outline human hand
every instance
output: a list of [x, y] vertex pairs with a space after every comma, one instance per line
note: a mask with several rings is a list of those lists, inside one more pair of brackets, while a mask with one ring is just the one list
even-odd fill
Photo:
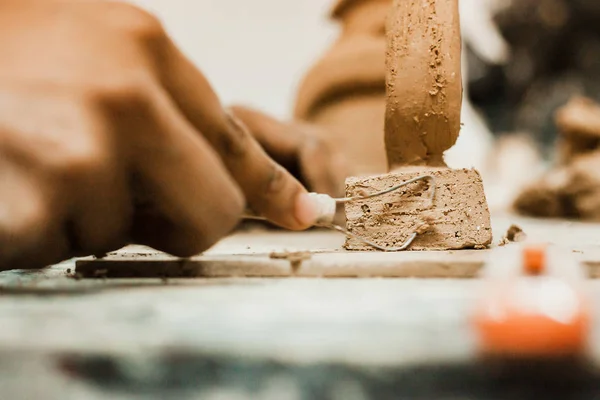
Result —
[[241, 106], [233, 106], [229, 110], [246, 125], [254, 137], [274, 160], [283, 166], [295, 176], [313, 192], [324, 193], [334, 197], [344, 197], [344, 184], [347, 173], [346, 160], [337, 148], [322, 138], [327, 136], [319, 132], [320, 128], [309, 123], [298, 122], [284, 123], [255, 110]]
[[0, 52], [3, 56], [0, 69], [0, 269], [41, 267], [74, 256], [104, 253], [132, 242], [144, 244], [180, 256], [189, 256], [208, 248], [236, 225], [246, 204], [256, 212], [285, 228], [297, 230], [311, 226], [316, 217], [312, 202], [299, 182], [268, 156], [242, 123], [225, 111], [206, 79], [182, 54], [169, 38], [156, 18], [134, 6], [115, 2], [13, 0], [0, 2]]

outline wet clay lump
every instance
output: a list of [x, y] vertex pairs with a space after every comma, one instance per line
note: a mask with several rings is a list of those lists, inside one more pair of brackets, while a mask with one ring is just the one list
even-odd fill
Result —
[[391, 170], [404, 165], [421, 165], [444, 166], [443, 153], [456, 143], [460, 128], [460, 116], [462, 97], [461, 66], [461, 45], [458, 0], [394, 0], [388, 22], [388, 46], [386, 54], [386, 82], [387, 96], [385, 122], [385, 142], [389, 166]]

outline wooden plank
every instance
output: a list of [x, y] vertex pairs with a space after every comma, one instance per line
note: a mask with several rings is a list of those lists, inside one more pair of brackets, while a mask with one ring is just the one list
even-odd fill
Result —
[[[380, 253], [376, 255], [367, 252], [355, 253], [315, 253], [295, 268], [290, 260], [280, 259], [273, 259], [268, 256], [215, 256], [197, 257], [186, 260], [165, 257], [158, 253], [156, 259], [151, 256], [141, 260], [133, 258], [123, 258], [117, 257], [98, 260], [77, 260], [76, 272], [84, 278], [153, 278], [157, 277], [172, 278], [260, 277], [312, 277], [335, 278], [343, 277], [448, 278], [475, 278], [489, 257], [489, 250], [483, 251], [470, 250], [454, 252]], [[587, 269], [588, 276], [595, 279], [600, 278], [600, 251], [587, 251], [579, 256], [575, 255]]]
[[[213, 256], [201, 256], [186, 260], [165, 257], [161, 254], [147, 256], [142, 259], [117, 256], [99, 260], [81, 260], [77, 262], [76, 272], [87, 278], [110, 277], [223, 277], [411, 277], [431, 278], [440, 277], [470, 278], [476, 276], [485, 259], [485, 251], [460, 251], [458, 255], [447, 252], [375, 253], [368, 252], [320, 253], [310, 253], [310, 258], [301, 262], [295, 269], [292, 261], [285, 259], [274, 259], [267, 255]], [[293, 260], [295, 254], [289, 253]]]
[[[342, 250], [344, 236], [334, 232], [316, 230], [303, 233], [275, 231], [242, 232], [226, 239], [203, 255], [183, 260], [141, 246], [131, 246], [100, 260], [84, 259], [78, 261], [76, 271], [84, 277], [143, 277], [294, 277], [408, 277], [431, 278], [439, 277], [466, 278], [475, 277], [490, 255], [490, 250], [469, 250], [385, 253], [379, 252], [347, 252]], [[499, 217], [494, 220], [494, 233], [497, 243], [512, 223], [519, 224], [531, 240], [551, 243], [565, 247], [588, 268], [588, 275], [593, 278], [600, 278], [600, 225], [557, 221], [540, 221], [507, 217]], [[308, 252], [310, 257], [293, 266], [295, 253]], [[291, 259], [280, 258], [288, 251]]]

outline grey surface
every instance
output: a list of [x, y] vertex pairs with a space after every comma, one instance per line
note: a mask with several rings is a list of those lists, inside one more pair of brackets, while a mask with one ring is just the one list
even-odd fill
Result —
[[[576, 398], [596, 398], [600, 376], [584, 377], [576, 385], [559, 385], [567, 393], [558, 397], [553, 377], [535, 384], [507, 378], [486, 371], [474, 358], [474, 343], [468, 324], [469, 311], [476, 298], [478, 280], [341, 279], [330, 280], [298, 279], [267, 280], [249, 279], [212, 280], [174, 281], [165, 286], [120, 286], [126, 282], [117, 282], [98, 292], [43, 295], [22, 294], [0, 297], [0, 314], [2, 321], [0, 332], [0, 394], [13, 393], [19, 398], [94, 399], [98, 398], [305, 399], [331, 398], [356, 399], [418, 398], [423, 399]], [[600, 294], [600, 282], [593, 282], [594, 292]]]
[[476, 282], [462, 282], [402, 280], [313, 280], [309, 279], [263, 280], [220, 279], [214, 280], [175, 281], [163, 286], [114, 288], [96, 292], [61, 295], [13, 295], [0, 297], [0, 314], [3, 324], [0, 334], [0, 345], [7, 349], [122, 353], [143, 352], [159, 348], [185, 348], [221, 354], [262, 356], [279, 360], [303, 362], [340, 361], [358, 364], [393, 365], [418, 361], [454, 359], [465, 354], [470, 342], [466, 324]]

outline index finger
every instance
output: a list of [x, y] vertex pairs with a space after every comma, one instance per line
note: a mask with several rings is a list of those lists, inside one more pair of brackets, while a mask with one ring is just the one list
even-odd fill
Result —
[[343, 197], [345, 180], [347, 171], [344, 158], [338, 150], [327, 141], [323, 139], [327, 135], [315, 126], [300, 122], [288, 123], [277, 120], [256, 110], [240, 106], [235, 106], [230, 108], [236, 117], [240, 118], [250, 130], [253, 136], [273, 158], [282, 164], [310, 189], [322, 193], [337, 197]]
[[306, 190], [292, 175], [270, 158], [241, 121], [231, 114], [225, 111], [218, 98], [205, 78], [167, 37], [160, 53], [164, 58], [159, 67], [159, 72], [162, 83], [184, 115], [206, 138], [221, 157], [225, 165], [243, 191], [250, 207], [256, 212], [280, 226], [294, 230], [306, 229], [314, 224], [317, 218], [317, 210]]

